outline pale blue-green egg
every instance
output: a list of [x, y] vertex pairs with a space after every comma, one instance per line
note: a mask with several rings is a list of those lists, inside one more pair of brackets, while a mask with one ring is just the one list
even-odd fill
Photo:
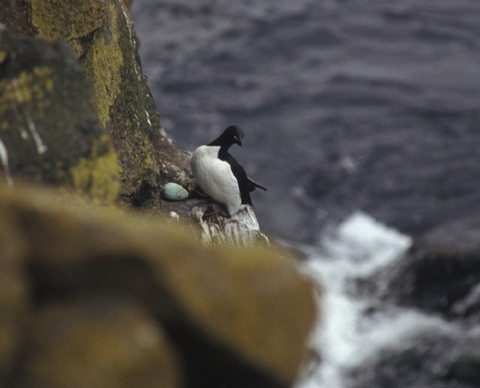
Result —
[[188, 196], [188, 192], [181, 186], [175, 183], [171, 182], [166, 184], [162, 187], [162, 193], [165, 199], [172, 201], [177, 201], [186, 199]]

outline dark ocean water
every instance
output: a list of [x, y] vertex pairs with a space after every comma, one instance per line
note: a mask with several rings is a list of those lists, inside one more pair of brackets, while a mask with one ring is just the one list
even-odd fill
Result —
[[243, 147], [231, 151], [255, 180], [269, 187], [269, 192], [254, 192], [253, 199], [262, 230], [298, 242], [315, 242], [324, 226], [340, 220], [358, 209], [407, 234], [417, 236], [436, 226], [475, 211], [479, 214], [480, 190], [480, 1], [469, 0], [293, 1], [289, 0], [239, 1], [187, 0], [180, 1], [136, 0], [132, 4], [135, 27], [140, 37], [143, 66], [162, 116], [162, 124], [180, 148], [191, 150], [212, 140], [227, 126], [235, 122], [247, 132]]

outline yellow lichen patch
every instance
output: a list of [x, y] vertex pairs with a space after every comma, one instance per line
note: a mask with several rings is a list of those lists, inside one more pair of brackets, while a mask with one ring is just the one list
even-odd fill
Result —
[[29, 0], [32, 12], [32, 23], [38, 30], [40, 36], [53, 40], [70, 39], [82, 37], [104, 25], [105, 19], [104, 4], [104, 0], [79, 0], [75, 1], [67, 0], [48, 1], [42, 0]]
[[[6, 78], [0, 81], [0, 90], [2, 90], [2, 101], [9, 101], [9, 104], [23, 104], [28, 103], [34, 100], [42, 101], [45, 97], [45, 90], [50, 92], [54, 89], [54, 84], [52, 76], [52, 70], [47, 67], [35, 67], [32, 72], [23, 72], [17, 77], [13, 79]], [[8, 110], [11, 106], [7, 106]]]
[[137, 128], [134, 133], [134, 137], [138, 140], [133, 144], [139, 145], [139, 148], [135, 150], [131, 150], [131, 154], [134, 155], [137, 160], [141, 162], [142, 166], [147, 169], [152, 169], [150, 170], [158, 171], [158, 166], [154, 154], [154, 149], [152, 144], [148, 140], [148, 139], [141, 135]]
[[99, 120], [104, 127], [110, 118], [110, 109], [120, 91], [121, 76], [120, 72], [124, 62], [117, 25], [118, 13], [110, 1], [106, 10], [110, 16], [110, 25], [96, 31], [93, 36], [94, 43], [87, 52], [85, 62], [85, 71], [87, 75], [92, 81], [94, 88], [94, 94], [97, 113]]
[[81, 40], [79, 39], [69, 39], [68, 42], [71, 48], [75, 54], [77, 58], [79, 58], [83, 55], [85, 54], [85, 49], [81, 43]]
[[[78, 191], [89, 194], [93, 198], [105, 203], [113, 203], [117, 198], [120, 188], [119, 168], [116, 155], [111, 145], [107, 135], [103, 134], [93, 142], [90, 157], [80, 158], [78, 163], [70, 168], [70, 173], [72, 177], [74, 188]], [[108, 151], [100, 154], [99, 150], [108, 147]]]
[[35, 67], [33, 70], [34, 75], [38, 77], [38, 79], [43, 79], [44, 81], [45, 89], [50, 92], [53, 91], [54, 85], [53, 78], [51, 77], [52, 73], [52, 69], [45, 67]]

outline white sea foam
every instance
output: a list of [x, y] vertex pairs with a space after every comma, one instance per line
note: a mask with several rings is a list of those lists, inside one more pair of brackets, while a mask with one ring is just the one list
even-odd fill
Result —
[[369, 306], [369, 301], [363, 298], [357, 298], [346, 292], [349, 282], [369, 275], [388, 264], [400, 259], [412, 244], [411, 238], [383, 225], [364, 213], [356, 212], [332, 232], [326, 234], [322, 239], [320, 247], [307, 249], [310, 259], [304, 269], [307, 274], [321, 285], [324, 290], [321, 301], [321, 321], [311, 339], [311, 346], [321, 354], [321, 362], [313, 374], [297, 385], [302, 388], [318, 387], [339, 388], [344, 387], [342, 375], [344, 371], [359, 364], [367, 358], [372, 356], [380, 348], [395, 341], [400, 337], [408, 337], [422, 325], [429, 328], [444, 325], [438, 320], [428, 319], [419, 313], [411, 312], [399, 314], [395, 311], [385, 315], [368, 316], [364, 314]]
[[[297, 388], [343, 388], [347, 386], [348, 371], [368, 364], [368, 360], [374, 360], [382, 349], [408, 349], [415, 345], [417, 338], [425, 333], [459, 339], [465, 333], [464, 329], [460, 330], [455, 323], [445, 321], [439, 316], [425, 314], [421, 311], [392, 305], [383, 305], [379, 307], [367, 296], [353, 295], [351, 283], [357, 279], [367, 277], [397, 260], [401, 260], [412, 243], [411, 238], [381, 224], [364, 213], [355, 213], [333, 231], [325, 234], [320, 247], [305, 248], [310, 258], [303, 270], [324, 289], [321, 299], [321, 318], [315, 331], [312, 335], [310, 345], [321, 357], [321, 362], [314, 368], [310, 367], [310, 374], [297, 384]], [[364, 373], [370, 373], [367, 366]]]

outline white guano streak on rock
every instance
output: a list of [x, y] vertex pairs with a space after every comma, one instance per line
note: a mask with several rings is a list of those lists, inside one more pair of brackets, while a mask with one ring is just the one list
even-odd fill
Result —
[[260, 230], [258, 222], [252, 207], [248, 205], [242, 205], [241, 209], [231, 218], [217, 217], [218, 223], [209, 222], [202, 219], [203, 213], [199, 208], [195, 215], [199, 222], [202, 230], [201, 235], [202, 243], [207, 245], [214, 244], [222, 244], [227, 243], [241, 245], [247, 245], [258, 242], [262, 242], [269, 245], [269, 240]]
[[[20, 130], [21, 138], [24, 140], [28, 140], [29, 138], [28, 132], [25, 130], [23, 126], [20, 126]], [[18, 106], [15, 102], [15, 101], [10, 100], [9, 99], [12, 112], [14, 112], [17, 110]], [[17, 97], [18, 99], [18, 94]]]
[[150, 115], [147, 110], [144, 110], [145, 114], [146, 114], [146, 118], [149, 125], [151, 128], [152, 124], [150, 119]]
[[[136, 47], [136, 39], [132, 21], [129, 13], [127, 8], [122, 1], [120, 5], [129, 33], [129, 39], [134, 43], [134, 47]], [[138, 82], [142, 82], [143, 78], [143, 76], [140, 68], [136, 61], [135, 62], [135, 72]]]
[[13, 181], [10, 170], [8, 156], [8, 152], [6, 147], [2, 140], [0, 138], [0, 159], [2, 163], [7, 183], [9, 186], [13, 186]]
[[[29, 111], [22, 104], [22, 100], [23, 100], [21, 91], [18, 85], [18, 81], [15, 79], [13, 79], [12, 83], [14, 87], [17, 99], [21, 107], [22, 111], [24, 115], [30, 132], [36, 144], [38, 153], [41, 154], [46, 153], [47, 147], [43, 142], [37, 130]], [[25, 139], [23, 132], [21, 137]]]

